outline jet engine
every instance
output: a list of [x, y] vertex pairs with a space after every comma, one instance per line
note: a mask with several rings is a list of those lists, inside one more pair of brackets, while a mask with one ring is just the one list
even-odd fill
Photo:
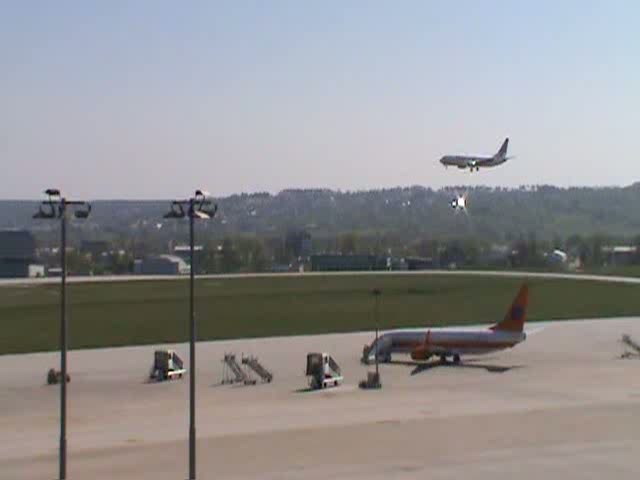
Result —
[[431, 354], [427, 352], [425, 348], [423, 347], [419, 347], [417, 348], [411, 352], [411, 359], [415, 361], [421, 361], [428, 360], [431, 356]]

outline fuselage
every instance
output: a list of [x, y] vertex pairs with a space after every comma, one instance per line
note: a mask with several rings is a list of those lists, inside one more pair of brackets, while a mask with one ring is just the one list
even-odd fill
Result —
[[441, 361], [446, 362], [447, 357], [453, 357], [454, 363], [459, 363], [461, 355], [470, 354], [484, 354], [513, 347], [527, 338], [524, 329], [528, 299], [529, 288], [526, 281], [521, 287], [508, 310], [503, 320], [487, 328], [425, 329], [397, 330], [385, 332], [380, 336], [369, 346], [364, 347], [362, 360], [366, 363], [377, 360], [389, 361], [394, 353], [409, 353], [413, 360], [426, 360], [435, 355], [440, 357]]
[[446, 166], [453, 166], [462, 169], [470, 168], [489, 167], [500, 165], [506, 161], [506, 157], [499, 157], [495, 156], [489, 157], [461, 156], [463, 155], [447, 155], [440, 158], [440, 163]]
[[506, 138], [499, 149], [494, 155], [490, 156], [453, 155], [446, 155], [441, 158], [439, 162], [445, 166], [453, 166], [462, 169], [479, 170], [480, 168], [493, 167], [505, 163], [508, 158], [507, 153], [509, 139]]
[[486, 329], [466, 330], [432, 329], [422, 329], [418, 330], [402, 330], [390, 331], [383, 334], [370, 347], [366, 347], [363, 353], [363, 360], [368, 363], [374, 361], [377, 351], [379, 360], [387, 361], [391, 359], [392, 354], [411, 354], [414, 359], [427, 359], [431, 356], [449, 356], [471, 354], [484, 354], [512, 347], [526, 339], [526, 333]]

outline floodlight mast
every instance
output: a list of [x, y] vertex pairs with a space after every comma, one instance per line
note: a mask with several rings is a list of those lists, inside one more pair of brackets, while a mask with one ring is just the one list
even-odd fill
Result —
[[42, 201], [38, 211], [33, 215], [33, 219], [60, 219], [61, 236], [60, 257], [61, 268], [60, 343], [61, 354], [60, 361], [61, 378], [60, 401], [60, 427], [59, 450], [59, 480], [66, 480], [66, 456], [67, 451], [66, 430], [66, 412], [67, 394], [66, 390], [67, 374], [68, 325], [66, 311], [67, 302], [66, 295], [66, 242], [67, 212], [69, 206], [74, 207], [74, 214], [76, 218], [87, 219], [91, 211], [91, 206], [88, 202], [76, 200], [69, 200], [61, 196], [60, 189], [49, 188], [44, 193], [48, 196], [48, 200]]
[[180, 218], [189, 217], [190, 271], [190, 309], [189, 313], [190, 335], [190, 404], [189, 427], [189, 480], [196, 480], [196, 437], [195, 416], [196, 412], [195, 397], [195, 380], [196, 358], [195, 345], [197, 333], [194, 305], [195, 273], [194, 248], [194, 219], [209, 219], [214, 217], [218, 207], [214, 203], [213, 208], [206, 208], [212, 205], [212, 201], [208, 198], [209, 194], [198, 189], [192, 198], [181, 200], [172, 201], [170, 211], [165, 214], [163, 218]]
[[380, 289], [376, 288], [372, 290], [375, 300], [374, 308], [375, 330], [375, 346], [376, 344], [375, 355], [376, 378], [379, 379], [379, 352], [380, 348], [379, 341], [379, 297], [382, 293]]

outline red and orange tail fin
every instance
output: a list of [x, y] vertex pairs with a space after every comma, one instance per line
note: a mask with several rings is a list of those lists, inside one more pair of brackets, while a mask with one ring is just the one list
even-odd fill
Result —
[[431, 334], [431, 330], [429, 329], [426, 334], [424, 342], [415, 348], [411, 353], [411, 358], [414, 360], [427, 360], [430, 356], [429, 347]]
[[499, 331], [522, 332], [527, 315], [528, 295], [529, 291], [527, 283], [524, 283], [521, 287], [509, 310], [505, 316], [504, 320], [489, 328], [495, 331]]

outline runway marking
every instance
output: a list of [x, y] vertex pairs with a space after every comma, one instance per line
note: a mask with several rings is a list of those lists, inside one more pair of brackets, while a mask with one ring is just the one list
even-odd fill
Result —
[[[408, 275], [441, 276], [445, 275], [456, 276], [486, 276], [516, 278], [562, 279], [632, 284], [640, 284], [640, 278], [610, 275], [570, 274], [547, 272], [488, 271], [468, 270], [433, 270], [405, 271], [353, 271], [331, 272], [308, 272], [229, 274], [216, 274], [196, 275], [196, 279], [222, 280], [227, 279], [287, 277], [336, 276]], [[73, 276], [68, 278], [68, 283], [96, 283], [142, 281], [186, 281], [190, 277], [177, 275], [130, 275], [106, 276]], [[0, 286], [37, 285], [60, 283], [59, 277], [40, 278], [0, 279]]]

